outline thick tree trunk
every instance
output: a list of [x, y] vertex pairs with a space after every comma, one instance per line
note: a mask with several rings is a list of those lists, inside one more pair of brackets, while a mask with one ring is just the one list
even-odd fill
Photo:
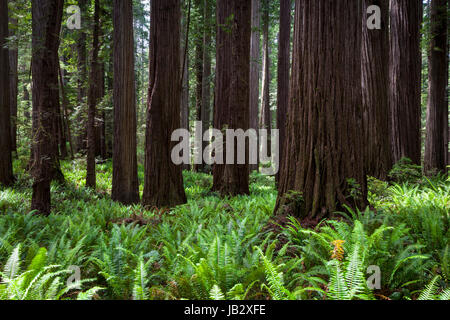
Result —
[[277, 127], [279, 131], [279, 162], [280, 166], [278, 174], [276, 176], [277, 183], [279, 183], [280, 173], [282, 169], [281, 166], [283, 162], [283, 157], [286, 138], [286, 122], [289, 100], [290, 68], [290, 47], [291, 25], [291, 0], [280, 0], [280, 26], [278, 46], [278, 58], [277, 101]]
[[[10, 101], [11, 131], [12, 147], [12, 151], [17, 151], [17, 111], [18, 103], [17, 99], [18, 93], [18, 52], [17, 41], [9, 50], [9, 56], [10, 78]], [[11, 17], [10, 22], [13, 26], [17, 27], [18, 20]], [[9, 34], [11, 36], [15, 36], [15, 31], [10, 29]]]
[[[250, 128], [257, 130], [259, 125], [258, 118], [259, 120], [259, 97], [260, 75], [260, 36], [261, 14], [261, 0], [252, 0], [252, 15], [251, 19], [252, 23], [251, 40], [250, 77], [250, 112], [249, 116], [250, 120]], [[254, 171], [259, 169], [257, 164], [255, 165], [250, 165], [250, 170]]]
[[146, 141], [145, 180], [143, 199], [143, 205], [150, 207], [170, 207], [185, 203], [187, 201], [183, 185], [182, 167], [174, 164], [171, 158], [171, 152], [177, 143], [171, 141], [171, 134], [179, 128], [180, 118], [180, 102], [181, 94], [180, 81], [181, 77], [180, 58], [180, 21], [181, 17], [180, 0], [152, 0], [151, 4], [150, 53], [149, 100], [148, 104]]
[[56, 120], [59, 103], [58, 69], [59, 61], [58, 56], [59, 38], [63, 7], [63, 0], [32, 0], [32, 43], [33, 107], [33, 114], [35, 118], [33, 149], [34, 154], [32, 171], [34, 179], [31, 209], [43, 214], [49, 214], [51, 209], [50, 183], [56, 175], [60, 174], [59, 170], [56, 134]]
[[443, 173], [447, 172], [448, 158], [449, 136], [448, 120], [449, 114], [447, 89], [448, 81], [448, 15], [447, 17], [448, 4], [448, 0], [431, 0], [431, 21], [429, 59], [429, 88], [427, 118], [425, 147], [424, 168], [426, 174], [431, 175], [439, 172]]
[[381, 29], [376, 29], [370, 30], [367, 25], [368, 16], [364, 13], [363, 18], [362, 69], [363, 111], [364, 143], [364, 151], [367, 174], [382, 180], [386, 179], [392, 166], [392, 162], [391, 143], [389, 125], [389, 67], [388, 63], [389, 59], [389, 0], [364, 0], [363, 12], [366, 13], [369, 6], [376, 5], [380, 7], [381, 11]]
[[361, 18], [362, 6], [361, 1], [347, 0], [334, 1], [322, 0], [296, 0], [293, 62], [288, 116], [287, 139], [280, 182], [280, 190], [275, 211], [279, 214], [290, 214], [312, 222], [317, 222], [322, 218], [331, 215], [344, 204], [362, 209], [366, 206], [367, 183], [363, 164], [361, 128], [362, 124], [361, 56], [362, 22]]
[[93, 37], [93, 41], [90, 76], [88, 96], [88, 111], [87, 140], [87, 163], [86, 186], [93, 189], [96, 188], [96, 167], [95, 163], [96, 151], [96, 110], [99, 98], [100, 85], [99, 80], [100, 66], [98, 60], [100, 46], [99, 42], [100, 22], [100, 12], [99, 14], [100, 7], [99, 0], [95, 0], [94, 24]]
[[269, 1], [265, 0], [264, 10], [263, 27], [263, 73], [262, 84], [261, 103], [259, 124], [259, 128], [268, 130], [267, 135], [268, 139], [267, 144], [267, 155], [270, 156], [271, 154], [271, 140], [270, 142], [272, 119], [270, 105], [270, 85], [271, 79], [270, 70], [271, 62], [270, 58], [269, 29], [269, 17], [270, 19], [269, 10]]
[[136, 134], [137, 128], [134, 67], [134, 45], [133, 22], [133, 13], [132, 0], [114, 0], [113, 18], [114, 32], [114, 43], [113, 47], [114, 55], [114, 84], [113, 89], [114, 111], [114, 135], [113, 158], [113, 170], [112, 199], [127, 205], [139, 202], [139, 186], [137, 170], [137, 139]]
[[12, 157], [11, 129], [10, 106], [9, 60], [9, 53], [7, 48], [5, 48], [6, 42], [6, 38], [9, 36], [8, 31], [8, 7], [7, 0], [0, 0], [0, 115], [0, 167], [0, 185], [10, 186], [13, 182]]
[[391, 135], [393, 155], [393, 162], [396, 163], [403, 158], [409, 158], [416, 164], [421, 164], [421, 97], [420, 93], [421, 75], [420, 31], [422, 18], [422, 0], [391, 0], [390, 17], [390, 28], [391, 32], [390, 49], [390, 95], [391, 121]]
[[[250, 87], [250, 49], [251, 27], [251, 0], [219, 0], [217, 4], [217, 30], [216, 51], [216, 77], [214, 123], [214, 128], [221, 130], [227, 129], [236, 130], [240, 129], [244, 131], [248, 130], [250, 125], [249, 115]], [[246, 164], [237, 164], [237, 143], [235, 143], [234, 151], [234, 164], [215, 164], [213, 168], [213, 190], [223, 195], [232, 195], [249, 194], [249, 178], [248, 149], [246, 153]], [[226, 146], [224, 142], [224, 159], [226, 159]]]

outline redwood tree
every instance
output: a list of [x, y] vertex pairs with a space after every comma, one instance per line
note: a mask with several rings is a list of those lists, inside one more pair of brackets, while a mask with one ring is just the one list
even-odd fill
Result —
[[32, 72], [33, 84], [32, 88], [33, 114], [35, 126], [33, 130], [33, 162], [32, 171], [34, 179], [31, 209], [43, 214], [49, 214], [51, 202], [50, 185], [53, 178], [58, 174], [59, 166], [58, 162], [57, 127], [57, 113], [59, 109], [59, 97], [58, 74], [59, 69], [58, 49], [63, 7], [63, 0], [32, 0]]
[[11, 149], [12, 145], [11, 136], [10, 102], [9, 68], [9, 54], [8, 50], [5, 46], [8, 35], [8, 7], [7, 0], [0, 0], [0, 115], [0, 166], [0, 185], [10, 185], [13, 181], [13, 177]]
[[393, 157], [393, 162], [396, 163], [403, 158], [409, 158], [416, 164], [421, 164], [421, 94], [420, 90], [421, 82], [421, 63], [420, 34], [423, 6], [422, 0], [391, 0], [390, 23], [391, 36], [390, 43], [390, 84], [391, 134]]
[[288, 116], [287, 139], [280, 181], [280, 190], [275, 212], [282, 214], [289, 214], [315, 221], [332, 214], [344, 204], [362, 208], [366, 205], [366, 178], [363, 166], [361, 127], [362, 102], [361, 81], [361, 59], [360, 52], [362, 35], [361, 2], [352, 0], [329, 1], [325, 0], [296, 0], [293, 62]]
[[114, 136], [113, 161], [112, 200], [127, 204], [139, 203], [139, 186], [137, 170], [137, 138], [136, 134], [137, 128], [135, 90], [134, 57], [133, 9], [132, 0], [114, 0], [113, 17], [114, 32], [113, 36], [114, 72], [113, 98], [114, 104]]
[[179, 128], [180, 120], [181, 79], [180, 54], [180, 21], [181, 17], [180, 0], [151, 0], [150, 52], [149, 99], [148, 104], [146, 138], [145, 182], [143, 198], [143, 205], [154, 207], [171, 207], [187, 202], [183, 185], [182, 166], [174, 164], [171, 158], [171, 153], [177, 142], [171, 142], [171, 136], [174, 131]]
[[[288, 108], [289, 98], [290, 68], [290, 46], [291, 24], [291, 0], [280, 0], [280, 27], [278, 45], [278, 61], [277, 94], [277, 128], [279, 131], [279, 163], [282, 164], [283, 154], [286, 137], [286, 120]], [[276, 176], [277, 182], [279, 181], [279, 172]]]
[[93, 45], [91, 61], [90, 79], [88, 95], [88, 107], [87, 146], [87, 165], [86, 186], [95, 189], [96, 185], [96, 171], [95, 167], [96, 147], [96, 128], [95, 124], [96, 112], [96, 108], [100, 95], [100, 89], [99, 74], [101, 70], [98, 58], [100, 46], [99, 42], [100, 22], [100, 7], [99, 0], [95, 0], [94, 24], [93, 37]]
[[[241, 129], [245, 131], [249, 128], [249, 99], [250, 53], [251, 21], [251, 0], [217, 0], [217, 21], [216, 58], [216, 76], [214, 122], [214, 128], [221, 130], [226, 129]], [[249, 168], [248, 161], [244, 164], [237, 164], [237, 145], [235, 142], [235, 164], [215, 164], [213, 168], [213, 190], [225, 195], [249, 194]], [[226, 151], [223, 158], [226, 159]], [[227, 146], [224, 145], [224, 152]]]
[[447, 17], [448, 4], [448, 0], [431, 0], [431, 23], [429, 53], [429, 88], [425, 147], [424, 168], [426, 174], [432, 174], [438, 172], [447, 172], [446, 166], [449, 165], [448, 152], [449, 140], [448, 131], [448, 119], [449, 115], [447, 89], [448, 79], [448, 15]]
[[362, 70], [363, 110], [364, 146], [364, 151], [367, 174], [375, 177], [379, 179], [386, 179], [389, 172], [392, 166], [392, 161], [391, 144], [389, 126], [389, 63], [389, 0], [364, 0], [363, 12], [366, 13], [369, 6], [376, 5], [381, 9], [381, 29], [369, 29], [367, 22], [370, 16], [363, 14]]
[[[13, 45], [9, 47], [9, 56], [10, 78], [10, 101], [11, 123], [11, 131], [12, 147], [12, 151], [17, 151], [17, 121], [18, 103], [17, 99], [18, 93], [18, 44], [15, 40]], [[10, 23], [15, 27], [17, 27], [18, 21], [16, 18], [10, 18]], [[10, 37], [14, 37], [16, 32], [14, 29], [8, 31], [9, 32]], [[12, 2], [11, 0], [8, 2]]]

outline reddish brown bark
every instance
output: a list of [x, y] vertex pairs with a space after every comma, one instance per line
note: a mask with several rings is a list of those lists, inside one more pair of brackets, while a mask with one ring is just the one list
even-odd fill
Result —
[[[214, 129], [241, 129], [245, 131], [250, 127], [249, 112], [250, 91], [249, 87], [250, 67], [251, 8], [251, 0], [218, 0], [217, 5], [217, 17], [216, 62], [216, 77], [214, 123]], [[213, 165], [213, 190], [223, 195], [232, 195], [249, 194], [249, 168], [248, 161], [244, 164], [237, 164], [237, 143], [235, 143], [235, 164], [223, 165], [219, 164]], [[224, 159], [226, 159], [226, 144], [224, 144]]]
[[382, 180], [386, 179], [392, 166], [392, 162], [391, 143], [389, 125], [390, 118], [389, 113], [389, 6], [389, 0], [364, 0], [363, 12], [366, 13], [369, 6], [376, 5], [380, 7], [381, 11], [381, 29], [376, 29], [370, 30], [367, 25], [368, 16], [364, 13], [363, 18], [362, 69], [363, 111], [364, 143], [364, 151], [367, 174]]
[[114, 0], [113, 18], [114, 32], [114, 43], [113, 47], [114, 55], [114, 82], [113, 89], [114, 111], [114, 132], [113, 165], [112, 199], [127, 205], [139, 202], [139, 185], [137, 171], [137, 140], [136, 133], [137, 127], [135, 89], [134, 58], [133, 10], [132, 4], [132, 0]]
[[150, 207], [170, 207], [185, 203], [187, 201], [183, 185], [182, 167], [173, 163], [171, 157], [171, 152], [177, 143], [171, 141], [171, 136], [174, 131], [179, 128], [180, 120], [181, 79], [180, 54], [180, 21], [181, 17], [180, 0], [151, 0], [150, 56], [149, 97], [147, 117], [146, 146], [145, 175], [145, 182], [143, 198], [143, 205]]
[[404, 157], [411, 159], [416, 164], [421, 164], [421, 97], [420, 93], [421, 75], [420, 31], [422, 18], [422, 0], [391, 0], [390, 21], [391, 38], [390, 43], [390, 95], [391, 121], [391, 135], [393, 155], [393, 162], [396, 163]]
[[[291, 24], [291, 0], [280, 0], [280, 29], [278, 45], [278, 68], [277, 91], [277, 127], [279, 131], [279, 161], [280, 167], [279, 172], [282, 170], [281, 166], [283, 162], [283, 155], [286, 137], [286, 121], [288, 108], [289, 98], [290, 68], [290, 46]], [[279, 181], [280, 173], [275, 176], [278, 183]]]
[[431, 0], [431, 26], [430, 35], [429, 60], [429, 90], [427, 116], [424, 167], [425, 173], [430, 175], [438, 172], [445, 173], [449, 164], [448, 154], [449, 138], [449, 133], [448, 122], [449, 112], [447, 91], [448, 79], [448, 15], [447, 17], [448, 4], [448, 0]]
[[12, 158], [11, 154], [12, 150], [11, 137], [10, 100], [9, 68], [9, 53], [6, 47], [6, 38], [9, 36], [8, 31], [8, 9], [7, 0], [0, 0], [0, 115], [0, 151], [0, 185], [11, 185], [13, 181]]
[[63, 7], [63, 0], [32, 0], [32, 44], [33, 106], [33, 114], [35, 126], [33, 130], [34, 139], [33, 144], [33, 164], [32, 171], [34, 179], [31, 209], [43, 214], [49, 214], [51, 205], [50, 184], [53, 178], [59, 174], [58, 149], [56, 136], [57, 124], [56, 118], [59, 105], [58, 69], [59, 61], [58, 57], [59, 37]]
[[[17, 99], [18, 93], [18, 50], [17, 43], [15, 40], [12, 44], [10, 41], [9, 52], [10, 81], [10, 99], [11, 131], [12, 147], [12, 151], [17, 151], [17, 111], [18, 103]], [[17, 19], [13, 18], [10, 18], [10, 22], [13, 26], [17, 27]], [[9, 30], [9, 36], [12, 37], [16, 34], [14, 30]]]
[[293, 62], [288, 116], [287, 139], [280, 182], [280, 190], [275, 211], [281, 214], [289, 214], [316, 221], [332, 214], [344, 204], [354, 207], [364, 208], [366, 201], [366, 178], [363, 165], [361, 130], [362, 101], [361, 84], [361, 59], [360, 52], [362, 35], [361, 2], [350, 0], [333, 1], [323, 0], [296, 0]]

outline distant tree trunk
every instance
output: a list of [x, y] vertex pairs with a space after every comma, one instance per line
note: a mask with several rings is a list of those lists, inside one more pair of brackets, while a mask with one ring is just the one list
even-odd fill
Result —
[[[202, 104], [203, 74], [203, 59], [204, 53], [203, 40], [203, 36], [199, 34], [196, 36], [195, 43], [195, 71], [196, 85], [195, 89], [196, 107], [196, 120], [201, 122], [202, 118], [202, 113], [203, 109]], [[194, 164], [194, 171], [198, 172], [203, 170], [203, 164]], [[197, 1], [198, 3], [197, 7], [200, 7], [200, 1]]]
[[12, 158], [11, 129], [10, 106], [9, 60], [9, 53], [7, 48], [5, 48], [6, 43], [6, 39], [9, 35], [8, 30], [8, 7], [7, 0], [0, 0], [0, 115], [0, 167], [0, 185], [10, 186], [14, 180], [12, 166]]
[[271, 143], [270, 139], [271, 135], [271, 127], [272, 121], [270, 105], [270, 84], [271, 80], [270, 69], [271, 64], [270, 55], [269, 32], [269, 22], [270, 17], [269, 12], [269, 1], [265, 0], [265, 8], [264, 12], [263, 25], [263, 70], [262, 87], [261, 102], [259, 128], [268, 130], [267, 137], [268, 137], [267, 146], [267, 155], [270, 156], [271, 154]]
[[276, 213], [293, 215], [312, 223], [331, 215], [344, 204], [364, 209], [366, 202], [367, 186], [363, 163], [361, 128], [362, 103], [361, 76], [361, 60], [360, 53], [362, 34], [361, 19], [362, 5], [360, 1], [348, 0], [333, 1], [325, 0], [296, 0], [294, 46], [287, 132], [288, 136], [284, 156], [284, 163], [280, 181], [280, 190], [275, 211]]
[[[211, 58], [210, 50], [211, 40], [211, 27], [212, 5], [210, 0], [204, 0], [204, 7], [205, 27], [203, 35], [203, 63], [202, 86], [202, 100], [201, 119], [203, 130], [203, 134], [210, 128], [211, 122], [211, 63], [212, 65]], [[203, 141], [202, 152], [204, 151], [207, 146], [208, 142]], [[206, 168], [203, 163], [201, 170], [206, 173]]]
[[[98, 154], [103, 160], [107, 159], [106, 135], [106, 113], [103, 109], [101, 112], [101, 117], [99, 121], [97, 131], [98, 129]], [[99, 101], [103, 99], [105, 95], [105, 66], [102, 62], [100, 66], [99, 79]]]
[[448, 159], [449, 135], [448, 120], [449, 114], [447, 88], [448, 82], [448, 15], [447, 17], [448, 4], [448, 0], [431, 0], [431, 22], [429, 56], [429, 91], [427, 117], [424, 165], [425, 173], [429, 175], [435, 174], [439, 172], [443, 173], [447, 172]]
[[364, 151], [367, 174], [382, 180], [386, 180], [392, 165], [391, 143], [389, 125], [389, 67], [388, 63], [389, 59], [389, 0], [364, 0], [363, 12], [366, 13], [369, 6], [376, 5], [380, 7], [381, 11], [381, 29], [376, 29], [370, 30], [367, 25], [368, 16], [364, 13], [363, 18], [362, 69], [363, 111], [364, 143]]
[[[77, 122], [76, 139], [75, 147], [76, 153], [86, 150], [86, 145], [87, 131], [86, 122], [83, 116], [85, 108], [86, 98], [86, 83], [88, 75], [87, 68], [87, 35], [83, 28], [82, 30], [79, 31], [79, 36], [77, 41], [76, 46], [78, 57], [78, 79], [77, 98], [78, 106], [81, 110], [78, 110]], [[79, 5], [83, 15], [87, 10], [87, 0], [79, 0]], [[82, 21], [83, 24], [83, 18]]]
[[[250, 124], [249, 115], [250, 87], [249, 89], [250, 67], [251, 10], [251, 0], [217, 0], [217, 30], [216, 51], [216, 77], [214, 123], [214, 127], [220, 130], [227, 129], [236, 130], [241, 129], [245, 131], [249, 129]], [[237, 143], [235, 143], [235, 158], [234, 164], [215, 164], [213, 168], [213, 190], [223, 195], [233, 195], [249, 194], [249, 178], [248, 149], [246, 159], [246, 164], [237, 164]], [[224, 142], [224, 159], [226, 159], [226, 146]]]
[[96, 148], [96, 110], [99, 98], [100, 85], [99, 82], [99, 74], [101, 70], [98, 60], [100, 46], [99, 42], [100, 22], [100, 12], [99, 14], [100, 7], [99, 0], [95, 0], [94, 22], [92, 55], [91, 60], [91, 70], [88, 97], [88, 112], [87, 141], [87, 163], [86, 186], [93, 189], [96, 189], [96, 170], [95, 166]]
[[66, 141], [70, 142], [69, 143], [71, 155], [71, 159], [74, 159], [74, 154], [72, 140], [70, 121], [67, 108], [69, 103], [65, 92], [64, 76], [63, 71], [60, 67], [60, 64], [59, 67], [59, 82], [62, 100], [62, 115], [64, 119], [65, 117], [64, 125], [64, 129], [67, 133], [67, 137]]
[[114, 32], [114, 82], [113, 89], [114, 111], [114, 135], [113, 158], [113, 170], [112, 199], [127, 205], [139, 202], [139, 186], [137, 170], [137, 139], [136, 134], [137, 128], [134, 67], [134, 46], [133, 23], [133, 13], [132, 0], [114, 0], [113, 18]]
[[[17, 111], [18, 103], [17, 99], [18, 93], [18, 51], [17, 42], [15, 42], [12, 48], [9, 49], [9, 55], [10, 77], [10, 100], [11, 122], [11, 131], [12, 147], [12, 151], [17, 151]], [[10, 18], [10, 22], [13, 26], [17, 26], [18, 21], [14, 18]], [[15, 36], [15, 31], [13, 30], [9, 30], [9, 36]]]
[[180, 121], [180, 98], [181, 90], [180, 85], [181, 73], [179, 53], [180, 49], [180, 21], [181, 17], [180, 0], [151, 0], [150, 55], [149, 97], [147, 119], [145, 174], [145, 182], [143, 198], [143, 205], [150, 207], [170, 207], [185, 203], [187, 201], [183, 185], [182, 167], [174, 164], [171, 158], [171, 152], [177, 143], [171, 141], [171, 135], [178, 128]]
[[34, 179], [31, 209], [43, 214], [49, 214], [51, 205], [50, 184], [59, 169], [56, 134], [56, 118], [59, 107], [58, 67], [59, 61], [58, 56], [59, 38], [63, 7], [63, 0], [32, 0], [32, 41], [33, 113], [36, 117], [35, 122], [33, 147], [34, 161], [32, 170]]
[[391, 0], [390, 19], [391, 40], [390, 43], [390, 83], [391, 135], [393, 154], [393, 162], [396, 163], [404, 157], [411, 159], [416, 164], [421, 164], [421, 95], [420, 91], [421, 79], [421, 65], [420, 32], [422, 17], [422, 0]]
[[279, 162], [280, 166], [278, 174], [276, 176], [277, 183], [279, 182], [281, 167], [283, 160], [284, 149], [286, 138], [286, 122], [289, 100], [290, 66], [290, 47], [291, 25], [291, 0], [280, 0], [280, 27], [278, 45], [278, 74], [277, 85], [278, 83], [277, 92], [277, 127], [279, 131]]
[[[249, 116], [250, 120], [250, 128], [257, 130], [259, 126], [258, 118], [259, 114], [259, 97], [260, 75], [260, 36], [261, 14], [261, 0], [252, 0], [252, 15], [251, 19], [252, 23], [251, 40], [250, 77], [250, 112]], [[250, 165], [250, 170], [254, 171], [259, 169], [257, 164], [255, 165]]]

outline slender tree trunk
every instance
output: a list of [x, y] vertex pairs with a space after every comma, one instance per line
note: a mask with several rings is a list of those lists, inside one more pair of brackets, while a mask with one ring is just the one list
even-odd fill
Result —
[[281, 166], [283, 163], [283, 157], [286, 138], [286, 121], [288, 108], [289, 98], [290, 70], [290, 56], [291, 16], [291, 0], [280, 0], [280, 26], [278, 46], [278, 55], [277, 104], [277, 127], [279, 131], [279, 159], [278, 159], [280, 166], [279, 171], [276, 177], [277, 184], [279, 183], [280, 173], [282, 170]]
[[99, 0], [95, 0], [94, 22], [92, 55], [91, 60], [91, 70], [88, 97], [88, 107], [87, 146], [87, 163], [86, 186], [93, 189], [96, 189], [96, 167], [95, 163], [96, 149], [96, 128], [95, 124], [96, 112], [96, 108], [98, 103], [100, 86], [99, 81], [100, 66], [99, 65], [98, 58], [100, 46], [99, 42], [100, 20], [100, 12], [99, 14], [100, 7]]
[[431, 22], [429, 56], [429, 89], [427, 115], [424, 167], [425, 173], [429, 175], [435, 174], [439, 172], [443, 173], [447, 172], [448, 158], [449, 136], [448, 119], [449, 115], [447, 85], [448, 85], [448, 15], [448, 0], [431, 0]]
[[[260, 36], [261, 14], [261, 0], [252, 0], [252, 15], [251, 19], [252, 23], [251, 40], [250, 85], [250, 112], [249, 116], [250, 120], [250, 128], [257, 130], [259, 125], [258, 119], [259, 111], [259, 97], [260, 75]], [[255, 165], [250, 165], [250, 170], [254, 171], [259, 169], [257, 164]]]
[[145, 182], [143, 200], [143, 205], [151, 207], [170, 207], [185, 203], [187, 201], [183, 185], [182, 167], [174, 164], [171, 158], [171, 152], [177, 143], [171, 141], [171, 135], [177, 129], [180, 122], [180, 96], [181, 92], [180, 83], [181, 76], [180, 71], [180, 21], [181, 17], [180, 0], [152, 0], [151, 7], [150, 71], [149, 82], [150, 80], [146, 140]]
[[262, 87], [261, 102], [259, 128], [268, 130], [267, 137], [268, 137], [267, 146], [267, 155], [270, 156], [271, 154], [271, 143], [270, 139], [271, 135], [271, 127], [272, 121], [270, 105], [270, 85], [271, 79], [270, 70], [271, 62], [270, 58], [269, 29], [270, 18], [269, 11], [269, 1], [265, 0], [265, 8], [264, 12], [263, 25], [263, 70]]
[[366, 204], [366, 178], [363, 164], [361, 128], [362, 102], [361, 77], [361, 59], [362, 21], [361, 17], [362, 5], [360, 1], [348, 0], [333, 1], [323, 0], [296, 0], [293, 60], [287, 131], [288, 137], [283, 159], [284, 163], [280, 181], [280, 190], [275, 212], [279, 214], [290, 214], [312, 222], [318, 222], [321, 218], [331, 215], [344, 204], [363, 209]]
[[10, 94], [9, 71], [9, 53], [6, 47], [6, 39], [9, 35], [8, 30], [8, 7], [7, 0], [0, 0], [0, 115], [0, 150], [0, 185], [4, 185], [8, 186], [12, 184], [14, 180], [12, 166], [12, 158], [11, 129], [10, 106]]
[[34, 161], [32, 170], [34, 179], [31, 209], [43, 214], [49, 214], [51, 205], [50, 184], [59, 170], [56, 135], [56, 118], [59, 107], [58, 70], [59, 61], [58, 57], [59, 37], [61, 25], [63, 6], [63, 0], [32, 0], [32, 42], [33, 108], [33, 113], [36, 117], [36, 126], [34, 130]]
[[[101, 112], [101, 117], [98, 124], [99, 148], [99, 154], [98, 154], [103, 160], [107, 159], [106, 136], [106, 113], [103, 109]], [[105, 95], [105, 67], [104, 63], [101, 63], [100, 67], [99, 80], [99, 101], [103, 99]]]
[[[203, 100], [202, 99], [203, 77], [203, 59], [204, 53], [203, 40], [203, 36], [199, 34], [195, 40], [195, 71], [196, 85], [195, 89], [196, 99], [196, 121], [202, 121], [202, 113], [203, 109], [202, 104]], [[199, 172], [203, 170], [203, 164], [194, 164], [194, 171]], [[200, 1], [198, 1], [198, 7], [200, 7]]]
[[67, 137], [66, 141], [70, 142], [69, 143], [71, 155], [71, 159], [74, 159], [74, 154], [72, 141], [71, 128], [70, 121], [67, 108], [69, 103], [65, 92], [65, 87], [63, 70], [61, 69], [60, 65], [58, 65], [59, 71], [59, 84], [61, 93], [62, 101], [62, 109], [63, 115], [62, 115], [65, 119], [64, 124], [65, 128], [64, 129], [67, 133]]
[[136, 135], [137, 127], [135, 90], [134, 57], [133, 14], [132, 0], [114, 0], [114, 12], [113, 16], [114, 32], [114, 84], [113, 89], [114, 111], [114, 134], [112, 200], [127, 204], [139, 203], [139, 186], [137, 170], [137, 139]]
[[[18, 93], [18, 51], [17, 42], [15, 42], [13, 46], [9, 50], [9, 56], [10, 78], [10, 100], [11, 122], [11, 131], [12, 147], [12, 151], [17, 151], [17, 111], [18, 103], [17, 99]], [[14, 18], [10, 18], [10, 22], [13, 26], [17, 26], [18, 21]], [[15, 34], [14, 28], [8, 32], [10, 36], [14, 36]]]
[[396, 163], [403, 158], [409, 158], [416, 164], [421, 164], [421, 96], [420, 92], [421, 78], [421, 65], [420, 32], [422, 17], [422, 0], [391, 0], [390, 11], [391, 38], [390, 43], [390, 97], [391, 119], [391, 135], [393, 154], [393, 162]]
[[367, 174], [382, 180], [386, 180], [392, 165], [391, 143], [389, 125], [389, 66], [387, 62], [389, 59], [389, 0], [364, 0], [363, 12], [366, 13], [369, 6], [376, 5], [380, 7], [381, 11], [381, 29], [369, 29], [367, 25], [368, 16], [364, 13], [363, 18], [362, 69], [363, 111], [364, 141], [364, 151]]
[[[216, 51], [216, 77], [214, 121], [214, 127], [220, 130], [228, 129], [235, 130], [241, 129], [245, 131], [249, 129], [250, 123], [249, 115], [250, 87], [250, 49], [251, 27], [251, 0], [218, 0], [217, 7], [217, 30]], [[235, 143], [234, 152], [234, 164], [215, 164], [213, 168], [213, 190], [223, 195], [232, 195], [249, 194], [249, 179], [248, 148], [246, 152], [246, 164], [237, 164], [237, 143]], [[224, 144], [224, 159], [226, 159], [226, 144]], [[230, 17], [234, 18], [230, 22]]]

